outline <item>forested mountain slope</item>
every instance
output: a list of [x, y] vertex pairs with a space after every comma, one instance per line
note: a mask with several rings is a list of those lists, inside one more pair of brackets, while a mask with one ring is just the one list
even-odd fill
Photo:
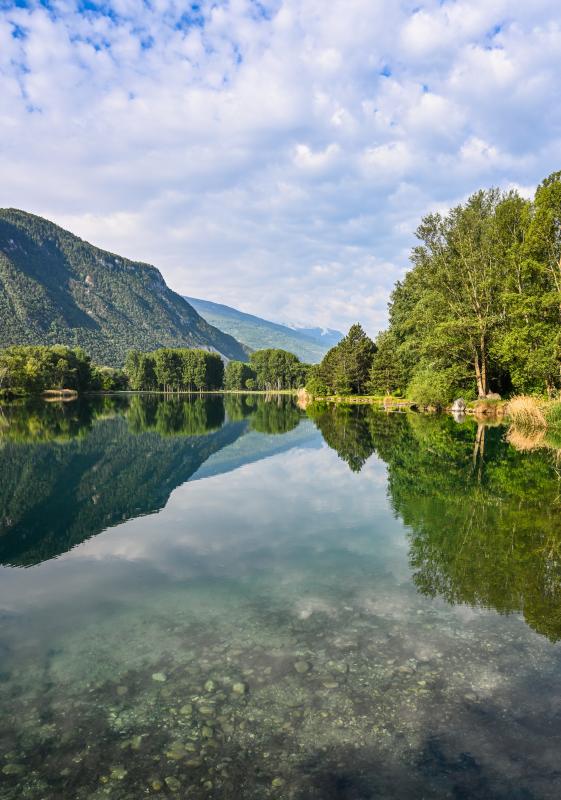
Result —
[[251, 315], [228, 306], [201, 299], [186, 297], [185, 299], [211, 324], [232, 335], [239, 341], [255, 350], [271, 348], [279, 348], [291, 352], [307, 363], [318, 363], [330, 348], [342, 338], [341, 332], [329, 330], [324, 332], [319, 328], [295, 329]]
[[83, 347], [97, 363], [121, 366], [129, 349], [151, 350], [163, 346], [201, 347], [217, 350], [228, 358], [246, 360], [246, 349], [232, 337], [215, 328], [199, 315], [185, 299], [168, 288], [161, 274], [155, 267], [121, 257], [98, 248], [43, 218], [16, 209], [0, 209], [0, 347], [12, 344], [63, 344]]

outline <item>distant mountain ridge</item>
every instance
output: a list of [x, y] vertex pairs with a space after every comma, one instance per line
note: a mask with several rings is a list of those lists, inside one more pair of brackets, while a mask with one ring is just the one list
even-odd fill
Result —
[[95, 247], [46, 219], [15, 209], [0, 209], [0, 347], [16, 344], [63, 344], [83, 347], [96, 362], [116, 366], [123, 364], [129, 349], [152, 350], [162, 346], [197, 347], [214, 350], [231, 359], [247, 360], [247, 350], [234, 338], [209, 324], [187, 301], [168, 287], [158, 269], [148, 264], [133, 261]]
[[288, 325], [288, 327], [300, 334], [316, 341], [323, 346], [333, 347], [344, 337], [343, 333], [337, 330], [329, 328], [313, 327], [309, 328], [296, 325]]
[[187, 296], [185, 298], [197, 311], [208, 322], [233, 336], [239, 341], [255, 350], [266, 348], [281, 348], [296, 354], [303, 362], [314, 363], [320, 362], [326, 352], [344, 336], [340, 332], [329, 329], [325, 331], [320, 328], [298, 328], [269, 321], [226, 305]]

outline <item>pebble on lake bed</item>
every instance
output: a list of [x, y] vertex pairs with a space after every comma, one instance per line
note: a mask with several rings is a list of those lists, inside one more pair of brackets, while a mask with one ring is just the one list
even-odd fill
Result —
[[8, 764], [2, 768], [2, 773], [5, 775], [18, 775], [24, 773], [24, 766], [17, 764]]
[[157, 682], [164, 682], [167, 680], [167, 676], [163, 673], [162, 672], [152, 673], [152, 680], [156, 681]]

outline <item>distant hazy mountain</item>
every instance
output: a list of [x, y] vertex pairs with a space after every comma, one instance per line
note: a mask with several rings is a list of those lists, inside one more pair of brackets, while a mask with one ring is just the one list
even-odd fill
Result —
[[292, 352], [305, 362], [316, 363], [320, 361], [328, 350], [342, 338], [342, 334], [337, 331], [329, 330], [324, 333], [321, 328], [295, 328], [272, 322], [221, 304], [190, 297], [184, 298], [210, 323], [233, 336], [253, 349], [272, 348], [281, 348]]
[[330, 348], [336, 345], [343, 338], [344, 334], [337, 330], [333, 329], [326, 329], [317, 327], [308, 328], [290, 325], [290, 328], [300, 334], [312, 339], [321, 345]]
[[12, 344], [53, 344], [80, 345], [99, 363], [121, 365], [129, 349], [151, 350], [163, 346], [201, 347], [216, 350], [229, 358], [246, 360], [247, 354], [241, 344], [206, 321], [180, 296], [168, 288], [161, 274], [155, 267], [126, 259], [93, 246], [43, 218], [16, 209], [0, 209], [0, 347]]

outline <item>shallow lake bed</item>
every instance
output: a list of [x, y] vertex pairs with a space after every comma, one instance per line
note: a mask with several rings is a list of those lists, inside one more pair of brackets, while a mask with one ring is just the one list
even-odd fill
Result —
[[3, 471], [0, 589], [0, 798], [135, 798], [142, 796], [213, 798], [340, 798], [397, 797], [554, 798], [560, 791], [561, 693], [556, 464], [549, 452], [518, 453], [506, 442], [504, 429], [489, 429], [484, 448], [472, 421], [458, 427], [452, 420], [385, 414], [370, 408], [298, 410], [288, 398], [214, 398], [174, 401], [135, 399], [134, 403], [98, 401], [93, 407], [47, 411], [28, 409], [12, 416], [0, 449]]

